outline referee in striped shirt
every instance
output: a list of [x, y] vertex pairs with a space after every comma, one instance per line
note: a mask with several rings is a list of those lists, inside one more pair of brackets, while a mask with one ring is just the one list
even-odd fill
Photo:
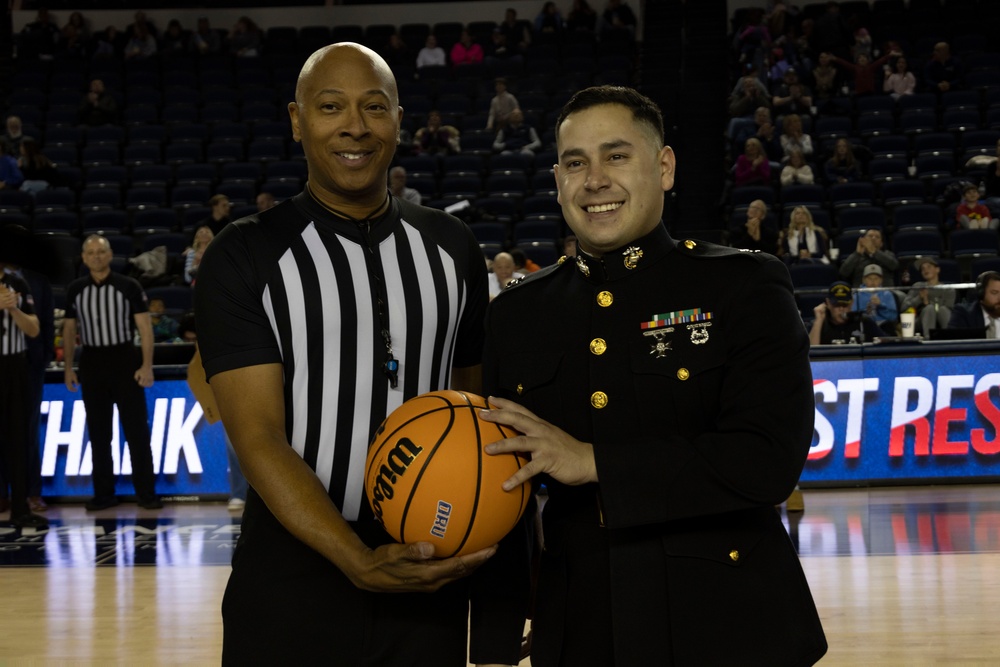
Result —
[[[29, 410], [27, 399], [29, 392], [26, 336], [34, 339], [40, 332], [40, 321], [33, 311], [33, 303], [27, 282], [7, 270], [7, 266], [0, 260], [0, 442], [2, 458], [6, 465], [11, 488], [10, 504], [12, 524], [21, 527], [43, 528], [48, 525], [44, 518], [30, 511], [27, 500], [27, 462]], [[6, 495], [7, 488], [0, 490], [0, 496]]]
[[[84, 241], [82, 259], [90, 274], [74, 281], [67, 288], [63, 336], [66, 387], [74, 392], [81, 386], [92, 450], [94, 497], [86, 503], [86, 510], [94, 511], [118, 506], [112, 453], [113, 407], [117, 404], [131, 455], [132, 480], [140, 507], [157, 510], [163, 506], [156, 492], [145, 391], [153, 385], [153, 334], [146, 295], [136, 280], [110, 271], [112, 253], [109, 242], [103, 236], [91, 235]], [[80, 380], [73, 367], [78, 321], [82, 348], [79, 364]], [[132, 341], [137, 329], [141, 340], [141, 358]]]

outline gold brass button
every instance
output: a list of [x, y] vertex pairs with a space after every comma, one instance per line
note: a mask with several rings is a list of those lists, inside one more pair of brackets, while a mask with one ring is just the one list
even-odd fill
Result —
[[613, 296], [610, 292], [606, 291], [601, 291], [597, 296], [597, 302], [599, 306], [603, 307], [607, 307], [611, 305], [613, 301]]
[[608, 399], [607, 395], [603, 392], [597, 391], [592, 394], [591, 399], [591, 403], [593, 407], [597, 409], [601, 409], [605, 407], [608, 403]]
[[567, 258], [565, 255], [563, 255], [557, 260], [557, 264], [561, 265], [561, 264], [565, 262]]
[[677, 378], [682, 381], [686, 381], [690, 376], [690, 372], [685, 368], [680, 368], [677, 372]]
[[593, 354], [598, 355], [602, 355], [606, 351], [607, 347], [606, 341], [600, 338], [596, 338], [590, 342], [590, 350]]
[[695, 249], [696, 245], [697, 245], [695, 241], [689, 239], [689, 240], [684, 241], [684, 246], [689, 250]]
[[518, 395], [521, 395], [523, 392], [523, 385], [519, 383], [516, 388], [516, 391]]
[[734, 550], [729, 553], [729, 556], [733, 562], [738, 562], [740, 555], [738, 551]]

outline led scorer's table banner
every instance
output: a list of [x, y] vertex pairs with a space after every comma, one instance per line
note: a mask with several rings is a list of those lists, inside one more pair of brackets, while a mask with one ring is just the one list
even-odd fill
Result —
[[928, 481], [1000, 477], [1000, 356], [990, 353], [958, 356], [866, 356], [862, 359], [812, 360], [816, 407], [814, 441], [802, 477], [803, 482], [855, 484], [873, 482]]
[[[828, 486], [854, 486], [869, 483], [928, 482], [944, 480], [1000, 478], [1000, 356], [993, 350], [955, 356], [935, 356], [930, 345], [898, 351], [910, 356], [861, 354], [872, 346], [843, 346], [839, 353], [855, 351], [851, 357], [819, 357], [812, 360], [816, 406], [816, 423], [810, 455], [802, 476], [803, 483]], [[228, 492], [227, 460], [222, 423], [208, 424], [185, 380], [158, 379], [147, 395], [158, 492], [167, 496], [225, 496]], [[68, 392], [62, 384], [46, 384], [40, 424], [43, 488], [45, 496], [86, 497], [92, 495], [90, 446], [81, 394]], [[116, 418], [113, 452], [116, 472], [122, 472], [117, 491], [122, 495], [133, 495], [130, 462]]]

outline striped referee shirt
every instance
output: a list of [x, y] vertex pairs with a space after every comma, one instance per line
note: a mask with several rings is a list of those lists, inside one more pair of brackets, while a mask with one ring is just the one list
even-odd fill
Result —
[[76, 319], [82, 343], [86, 347], [110, 347], [133, 342], [135, 330], [134, 314], [148, 312], [148, 302], [142, 287], [136, 280], [112, 271], [104, 281], [97, 283], [89, 274], [70, 283], [66, 291], [66, 318]]
[[[200, 349], [208, 377], [229, 370], [266, 363], [282, 363], [288, 439], [295, 451], [312, 467], [347, 520], [371, 515], [363, 496], [364, 465], [370, 438], [385, 416], [409, 397], [449, 387], [451, 367], [480, 365], [488, 281], [482, 252], [467, 226], [449, 215], [392, 198], [387, 213], [372, 222], [358, 224], [333, 215], [306, 192], [270, 210], [228, 226], [209, 247], [199, 271], [199, 282], [195, 297]], [[380, 330], [386, 318], [395, 358], [399, 361], [398, 386], [393, 390], [383, 370], [387, 350]], [[385, 303], [380, 317], [379, 298]]]
[[[23, 331], [19, 328], [8, 310], [1, 310], [0, 315], [0, 356], [18, 355], [26, 352], [27, 348], [26, 336]], [[18, 309], [28, 315], [34, 314], [34, 303], [27, 282], [15, 275], [0, 271], [0, 289], [12, 290], [20, 294], [17, 305]]]

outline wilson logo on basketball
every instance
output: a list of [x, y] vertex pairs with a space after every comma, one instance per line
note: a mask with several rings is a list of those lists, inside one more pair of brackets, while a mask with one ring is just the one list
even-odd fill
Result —
[[378, 520], [384, 525], [382, 503], [385, 500], [393, 498], [394, 492], [393, 488], [399, 476], [404, 475], [408, 468], [419, 455], [423, 452], [423, 448], [404, 437], [399, 440], [394, 448], [390, 450], [383, 465], [381, 465], [373, 486], [372, 497], [372, 503], [373, 512]]

